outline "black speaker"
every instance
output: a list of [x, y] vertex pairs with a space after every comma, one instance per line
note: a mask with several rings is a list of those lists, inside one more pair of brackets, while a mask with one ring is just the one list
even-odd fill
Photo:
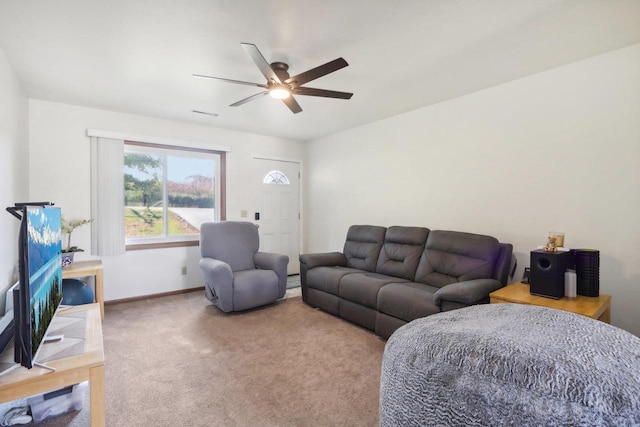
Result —
[[590, 249], [577, 249], [575, 252], [575, 259], [577, 278], [577, 294], [586, 296], [595, 297], [599, 296], [599, 264], [600, 254], [598, 250]]
[[536, 295], [557, 299], [564, 297], [564, 276], [566, 269], [571, 267], [571, 254], [568, 252], [546, 252], [542, 250], [531, 251], [530, 264], [530, 293]]

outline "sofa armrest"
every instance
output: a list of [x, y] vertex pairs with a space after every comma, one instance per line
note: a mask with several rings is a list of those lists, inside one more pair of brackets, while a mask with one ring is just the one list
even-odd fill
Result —
[[343, 253], [337, 252], [331, 252], [329, 253], [319, 253], [303, 254], [299, 256], [300, 263], [304, 265], [307, 269], [310, 269], [322, 266], [347, 266], [346, 258]]
[[261, 252], [257, 252], [254, 256], [254, 263], [258, 269], [271, 270], [277, 274], [278, 278], [278, 298], [282, 298], [286, 291], [287, 271], [287, 267], [289, 260], [288, 256], [280, 254]]
[[257, 268], [262, 269], [269, 270], [273, 270], [277, 273], [280, 271], [285, 271], [288, 264], [289, 260], [288, 256], [280, 254], [271, 253], [263, 252], [257, 252], [254, 256], [254, 262]]
[[443, 300], [445, 300], [470, 305], [475, 303], [487, 297], [492, 292], [504, 286], [499, 280], [491, 279], [477, 279], [449, 284], [444, 286], [434, 293], [434, 303], [439, 306]]
[[498, 280], [503, 284], [506, 285], [508, 281], [514, 270], [514, 264], [515, 257], [513, 257], [513, 245], [505, 243], [500, 243], [500, 249], [495, 263], [494, 274], [494, 278]]
[[205, 276], [205, 280], [207, 281], [211, 280], [212, 281], [231, 284], [233, 277], [233, 273], [230, 266], [226, 263], [222, 261], [216, 259], [210, 258], [202, 258], [199, 263], [199, 265], [203, 272]]
[[222, 261], [211, 258], [201, 258], [199, 265], [204, 274], [206, 293], [208, 299], [213, 302], [216, 302], [225, 313], [233, 310], [233, 273], [230, 266]]
[[308, 303], [307, 276], [308, 271], [314, 268], [324, 266], [346, 266], [347, 264], [345, 254], [338, 252], [331, 252], [327, 253], [317, 253], [303, 254], [299, 256], [300, 266], [300, 279], [303, 302]]

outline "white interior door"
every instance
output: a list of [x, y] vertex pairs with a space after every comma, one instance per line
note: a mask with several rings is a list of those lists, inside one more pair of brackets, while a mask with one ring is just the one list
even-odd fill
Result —
[[254, 222], [259, 226], [260, 246], [261, 251], [285, 254], [289, 257], [288, 274], [299, 274], [299, 249], [300, 207], [299, 203], [300, 163], [254, 158], [255, 182], [255, 193], [256, 197], [254, 217]]

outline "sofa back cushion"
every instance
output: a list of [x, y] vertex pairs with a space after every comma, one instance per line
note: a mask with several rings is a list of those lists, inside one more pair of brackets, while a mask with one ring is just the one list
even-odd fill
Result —
[[257, 228], [254, 223], [241, 221], [222, 221], [220, 222], [206, 222], [201, 225], [200, 242], [201, 256], [216, 259], [224, 262], [228, 264], [234, 272], [244, 270], [255, 269], [254, 256], [259, 248], [259, 236]]
[[354, 225], [349, 228], [343, 252], [346, 258], [348, 267], [354, 268], [366, 271], [373, 272], [375, 268], [384, 239], [386, 227], [367, 225]]
[[426, 243], [429, 229], [421, 227], [408, 227], [394, 226], [388, 228], [385, 235], [385, 239], [377, 263], [376, 272], [382, 274], [410, 280], [414, 280], [418, 264]]
[[437, 230], [430, 232], [424, 250], [417, 268], [415, 281], [429, 285], [439, 287], [455, 282], [485, 278], [493, 278], [494, 266], [500, 250], [500, 245], [497, 239], [489, 236], [461, 232]]

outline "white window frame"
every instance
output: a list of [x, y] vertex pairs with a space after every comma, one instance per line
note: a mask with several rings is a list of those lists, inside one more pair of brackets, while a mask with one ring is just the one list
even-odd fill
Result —
[[[214, 190], [215, 198], [213, 221], [224, 221], [226, 217], [225, 188], [226, 151], [222, 151], [151, 143], [126, 140], [124, 144], [124, 153], [135, 153], [169, 155], [183, 157], [206, 158], [213, 160], [215, 164]], [[127, 251], [146, 249], [183, 246], [199, 246], [200, 233], [191, 235], [146, 237], [125, 237], [125, 246]], [[163, 206], [168, 209], [167, 191], [166, 187], [167, 179], [166, 173], [163, 174]], [[166, 234], [168, 218], [165, 214], [163, 228]], [[162, 164], [163, 172], [166, 170], [166, 164]]]

